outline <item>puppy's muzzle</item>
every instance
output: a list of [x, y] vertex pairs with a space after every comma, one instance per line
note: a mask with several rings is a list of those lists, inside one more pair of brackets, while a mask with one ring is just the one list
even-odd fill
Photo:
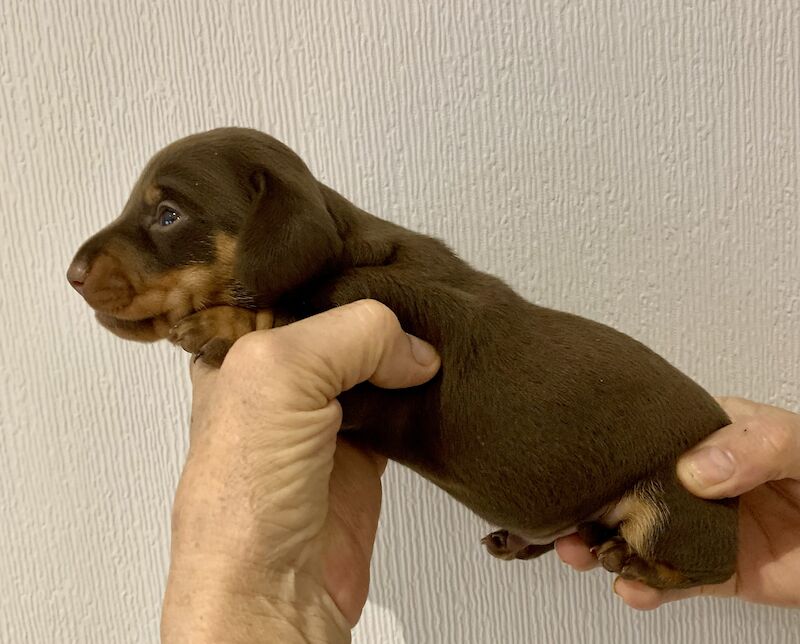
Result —
[[67, 273], [67, 279], [76, 291], [81, 294], [88, 304], [97, 311], [112, 313], [129, 305], [132, 301], [134, 294], [134, 290], [130, 282], [125, 275], [118, 259], [106, 254], [98, 254], [93, 259], [80, 252], [69, 266]]

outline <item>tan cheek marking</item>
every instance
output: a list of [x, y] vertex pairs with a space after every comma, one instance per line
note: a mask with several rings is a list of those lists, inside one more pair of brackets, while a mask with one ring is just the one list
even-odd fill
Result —
[[236, 256], [236, 239], [228, 234], [219, 232], [215, 236], [215, 259], [209, 267], [213, 276], [209, 287], [208, 298], [213, 299], [214, 303], [235, 305], [236, 301], [231, 289], [234, 282], [234, 271]]
[[164, 304], [167, 294], [165, 291], [158, 289], [148, 289], [145, 293], [139, 294], [134, 297], [131, 303], [124, 311], [125, 316], [135, 319], [140, 318], [154, 317], [161, 314], [165, 309]]
[[[234, 298], [230, 288], [233, 278], [236, 248], [236, 238], [224, 233], [217, 233], [215, 240], [215, 261], [206, 265], [196, 265], [173, 270], [159, 276], [148, 276], [141, 266], [136, 251], [122, 244], [116, 244], [112, 251], [120, 266], [120, 271], [136, 292], [129, 304], [119, 315], [131, 318], [153, 317], [163, 315], [171, 325], [195, 311], [217, 304], [234, 304]], [[153, 192], [151, 196], [155, 196], [156, 187], [152, 186]]]
[[641, 555], [648, 558], [653, 556], [653, 548], [657, 538], [666, 525], [669, 515], [668, 509], [661, 499], [662, 489], [660, 483], [653, 481], [648, 481], [637, 485], [631, 493], [623, 498], [618, 509], [622, 512], [623, 517], [620, 529], [621, 536]]
[[201, 309], [210, 304], [210, 296], [214, 286], [214, 279], [210, 269], [205, 266], [196, 266], [181, 269], [177, 272], [175, 284], [173, 285], [166, 303], [166, 310], [173, 316], [183, 317], [194, 311]]
[[236, 251], [237, 239], [226, 233], [218, 232], [215, 237], [215, 263], [219, 268], [219, 274], [225, 274], [232, 279], [232, 277], [236, 256]]
[[208, 268], [201, 266], [193, 266], [175, 270], [140, 284], [140, 293], [135, 296], [125, 311], [125, 315], [132, 317], [151, 317], [163, 314], [169, 322], [173, 323], [205, 305], [205, 298], [212, 280]]

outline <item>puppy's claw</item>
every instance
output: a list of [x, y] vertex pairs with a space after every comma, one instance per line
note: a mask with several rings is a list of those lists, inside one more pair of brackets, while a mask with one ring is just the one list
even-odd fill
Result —
[[554, 543], [540, 544], [534, 544], [528, 543], [525, 539], [506, 530], [497, 530], [482, 538], [481, 543], [486, 546], [488, 553], [495, 557], [503, 560], [522, 559], [532, 559], [540, 556], [553, 549]]
[[508, 560], [514, 558], [515, 551], [509, 547], [509, 532], [506, 530], [497, 530], [485, 536], [481, 540], [481, 544], [486, 546], [487, 552], [494, 557], [501, 559]]
[[232, 346], [233, 342], [224, 338], [219, 337], [210, 339], [195, 355], [194, 360], [202, 359], [205, 364], [218, 369], [222, 364], [226, 355]]

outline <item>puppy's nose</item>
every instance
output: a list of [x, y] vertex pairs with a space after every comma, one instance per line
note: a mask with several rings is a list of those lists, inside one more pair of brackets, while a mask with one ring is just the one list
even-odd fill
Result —
[[67, 273], [67, 278], [70, 283], [79, 293], [83, 294], [83, 287], [89, 272], [89, 262], [83, 257], [76, 257], [69, 266]]

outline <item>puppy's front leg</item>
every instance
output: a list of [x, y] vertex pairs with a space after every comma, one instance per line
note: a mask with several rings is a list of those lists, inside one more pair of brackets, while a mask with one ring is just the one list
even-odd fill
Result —
[[486, 546], [488, 553], [495, 557], [504, 560], [521, 559], [531, 559], [542, 555], [554, 548], [554, 543], [544, 544], [532, 544], [523, 538], [506, 530], [497, 530], [484, 537], [480, 542]]
[[198, 311], [182, 319], [171, 328], [169, 336], [170, 341], [212, 366], [219, 367], [234, 342], [247, 333], [257, 330], [272, 328], [274, 320], [272, 312], [267, 310], [255, 311], [233, 306], [216, 306]]

